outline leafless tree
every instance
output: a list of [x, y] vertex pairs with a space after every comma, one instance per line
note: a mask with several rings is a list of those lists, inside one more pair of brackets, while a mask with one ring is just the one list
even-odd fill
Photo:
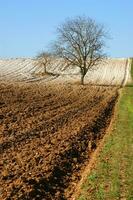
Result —
[[37, 64], [41, 67], [43, 67], [44, 73], [47, 73], [47, 66], [50, 65], [50, 64], [52, 60], [52, 55], [48, 52], [45, 51], [40, 53], [37, 55]]
[[69, 65], [76, 66], [80, 67], [81, 79], [81, 84], [84, 84], [84, 78], [89, 69], [94, 69], [94, 65], [95, 66], [105, 58], [105, 55], [103, 51], [105, 44], [106, 32], [105, 34], [104, 26], [100, 24], [96, 23], [96, 21], [90, 18], [84, 17], [75, 17], [77, 18], [67, 20], [57, 28], [57, 39], [52, 47], [53, 49], [54, 54], [65, 59]]

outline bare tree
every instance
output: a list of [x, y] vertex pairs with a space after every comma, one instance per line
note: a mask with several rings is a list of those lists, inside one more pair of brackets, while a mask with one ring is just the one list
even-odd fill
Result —
[[43, 67], [44, 73], [47, 73], [47, 66], [51, 63], [52, 59], [52, 55], [48, 52], [45, 51], [40, 53], [37, 55], [37, 64], [41, 67]]
[[105, 58], [105, 54], [103, 53], [103, 49], [105, 45], [104, 40], [106, 36], [104, 29], [104, 26], [95, 22], [95, 21], [90, 18], [84, 17], [77, 17], [74, 19], [70, 19], [65, 21], [62, 25], [57, 28], [57, 39], [54, 44], [53, 46], [53, 50], [54, 54], [65, 59], [69, 65], [76, 66], [80, 67], [81, 79], [81, 84], [84, 84], [84, 78], [89, 69], [94, 69], [94, 65], [95, 66]]

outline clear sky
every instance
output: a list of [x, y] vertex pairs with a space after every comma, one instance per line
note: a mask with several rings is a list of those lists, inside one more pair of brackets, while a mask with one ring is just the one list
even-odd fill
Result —
[[103, 23], [110, 33], [112, 39], [107, 42], [107, 52], [109, 56], [114, 57], [129, 57], [133, 56], [133, 0], [0, 0], [0, 57], [30, 57], [34, 56], [39, 52], [47, 47], [49, 43], [55, 39], [55, 35], [56, 27], [61, 23], [68, 17], [74, 17], [80, 15], [84, 15], [93, 18], [98, 22]]

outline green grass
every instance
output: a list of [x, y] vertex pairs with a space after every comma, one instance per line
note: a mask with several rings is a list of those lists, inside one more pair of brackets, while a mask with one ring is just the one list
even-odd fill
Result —
[[[88, 176], [86, 182], [82, 186], [81, 190], [81, 194], [78, 200], [115, 200], [119, 199], [128, 200], [133, 200], [133, 87], [125, 87], [123, 90], [122, 96], [119, 103], [118, 108], [117, 118], [115, 123], [113, 129], [112, 133], [108, 136], [106, 140], [102, 151], [99, 156], [97, 160], [97, 164], [94, 170]], [[133, 60], [132, 62], [132, 76], [133, 74]]]

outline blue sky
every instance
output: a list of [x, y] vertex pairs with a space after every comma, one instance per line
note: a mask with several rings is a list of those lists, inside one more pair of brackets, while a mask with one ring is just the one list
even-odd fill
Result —
[[109, 56], [114, 57], [129, 57], [133, 56], [133, 0], [0, 0], [0, 57], [30, 57], [34, 56], [39, 52], [47, 47], [49, 43], [55, 39], [56, 33], [56, 27], [61, 23], [68, 17], [74, 17], [78, 15], [85, 15], [95, 19], [98, 22], [103, 23], [109, 32], [112, 39], [107, 42], [107, 48], [106, 50]]

